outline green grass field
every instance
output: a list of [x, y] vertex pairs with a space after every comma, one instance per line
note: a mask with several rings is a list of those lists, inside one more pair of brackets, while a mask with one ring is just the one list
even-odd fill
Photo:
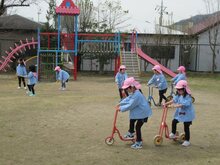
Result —
[[[79, 75], [78, 80], [68, 82], [66, 91], [59, 91], [60, 83], [38, 83], [35, 88], [36, 92], [36, 97], [31, 97], [27, 96], [24, 89], [17, 89], [17, 82], [16, 78], [10, 75], [0, 75], [0, 156], [0, 165], [132, 165], [136, 164], [143, 165], [212, 165], [216, 165], [220, 164], [220, 126], [219, 122], [220, 112], [219, 100], [220, 96], [220, 75], [196, 74], [189, 74], [189, 83], [196, 101], [194, 105], [196, 113], [196, 119], [191, 127], [191, 146], [187, 148], [182, 147], [179, 143], [173, 142], [165, 138], [161, 147], [155, 147], [153, 143], [154, 136], [158, 134], [161, 117], [163, 109], [152, 106], [153, 111], [153, 115], [146, 124], [142, 127], [143, 144], [143, 148], [139, 150], [134, 150], [130, 148], [131, 143], [120, 141], [116, 135], [115, 142], [112, 146], [107, 146], [104, 141], [111, 133], [115, 109], [114, 108], [119, 100], [117, 88], [114, 82], [113, 76], [94, 76]], [[128, 113], [119, 113], [117, 126], [122, 134], [126, 133], [128, 129]], [[149, 75], [141, 78], [143, 92], [147, 97], [148, 89], [145, 82], [149, 80]], [[170, 126], [175, 109], [171, 109], [168, 114], [167, 121], [168, 125]], [[178, 127], [179, 132], [183, 132], [183, 125], [180, 123]], [[154, 95], [157, 101], [157, 91], [154, 91]]]

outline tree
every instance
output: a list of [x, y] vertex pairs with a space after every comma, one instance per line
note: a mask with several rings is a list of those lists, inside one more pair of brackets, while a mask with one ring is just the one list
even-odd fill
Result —
[[4, 14], [8, 8], [19, 7], [26, 7], [30, 6], [30, 4], [36, 3], [36, 0], [1, 0], [0, 7], [0, 16]]
[[47, 21], [45, 25], [46, 30], [51, 31], [49, 30], [54, 30], [56, 28], [57, 24], [57, 17], [55, 9], [56, 11], [56, 0], [49, 0], [48, 5], [49, 5], [49, 9], [47, 11], [46, 17]]
[[[76, 5], [80, 8], [80, 12], [79, 19], [78, 24], [79, 22], [79, 32], [89, 32], [94, 31], [93, 28], [95, 23], [94, 16], [94, 6], [91, 0], [79, 0]], [[66, 28], [67, 32], [72, 33], [73, 31], [74, 24], [74, 20], [73, 17], [69, 16], [65, 16], [62, 21], [63, 26]]]
[[129, 19], [127, 16], [127, 15], [129, 11], [127, 10], [123, 10], [121, 3], [119, 0], [115, 1], [106, 0], [104, 3], [99, 3], [97, 7], [96, 8], [96, 12], [97, 20], [96, 18], [97, 30], [100, 32], [113, 32], [117, 30], [117, 31], [125, 27], [128, 27], [129, 25], [130, 24], [125, 24]]
[[[208, 22], [209, 27], [208, 30], [208, 39], [210, 48], [212, 52], [212, 73], [214, 73], [217, 67], [216, 64], [216, 51], [219, 33], [219, 27], [218, 23], [220, 20], [220, 13], [215, 11], [218, 11], [219, 11], [220, 7], [220, 0], [204, 0], [205, 6], [206, 4], [206, 9], [208, 14], [213, 13], [213, 15], [209, 17]], [[214, 12], [217, 12], [215, 13]]]

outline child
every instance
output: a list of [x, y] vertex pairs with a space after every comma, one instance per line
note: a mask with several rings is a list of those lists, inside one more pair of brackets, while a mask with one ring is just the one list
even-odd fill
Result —
[[[132, 146], [131, 144], [131, 148], [135, 149], [139, 149], [142, 148], [142, 143], [141, 128], [144, 123], [147, 122], [149, 116], [150, 117], [152, 115], [152, 111], [148, 103], [148, 102], [144, 96], [137, 88], [138, 87], [140, 87], [133, 77], [131, 77], [126, 79], [123, 86], [122, 85], [122, 89], [126, 90], [129, 94], [129, 96], [122, 100], [117, 108], [119, 111], [124, 112], [130, 110], [130, 121], [128, 133], [123, 137], [126, 138], [134, 138], [134, 126], [136, 130], [136, 141]], [[135, 127], [135, 123], [136, 121], [136, 125]], [[135, 86], [136, 84], [137, 86], [137, 87]]]
[[178, 73], [175, 77], [171, 79], [172, 83], [175, 85], [181, 80], [186, 80], [186, 78], [185, 67], [183, 66], [179, 66], [178, 70], [177, 68]]
[[[125, 73], [126, 67], [127, 66], [121, 65], [118, 72], [115, 77], [115, 81], [117, 84], [119, 91], [120, 97], [122, 100], [123, 96], [123, 91], [122, 86], [125, 80], [126, 78], [127, 80], [127, 76], [128, 78], [126, 71]], [[125, 94], [128, 96], [128, 93]]]
[[152, 84], [154, 84], [159, 90], [159, 101], [157, 105], [157, 106], [161, 106], [162, 100], [163, 98], [166, 102], [167, 100], [167, 98], [163, 95], [166, 93], [167, 89], [167, 82], [164, 75], [163, 74], [161, 69], [159, 65], [155, 65], [152, 69], [154, 73], [153, 77], [149, 80], [147, 84], [148, 86]]
[[63, 70], [58, 66], [56, 66], [54, 70], [58, 73], [58, 78], [57, 78], [60, 82], [61, 80], [61, 88], [59, 89], [64, 90], [66, 89], [66, 81], [67, 83], [70, 76], [67, 72]]
[[24, 88], [24, 89], [28, 89], [26, 87], [25, 78], [27, 75], [27, 73], [25, 65], [23, 59], [20, 58], [18, 61], [19, 64], [18, 65], [16, 68], [16, 72], [18, 79], [18, 85], [19, 83], [18, 89], [22, 88], [21, 87], [21, 80], [23, 82]]
[[190, 145], [190, 128], [189, 128], [192, 123], [193, 119], [194, 121], [195, 115], [194, 108], [192, 104], [191, 92], [189, 88], [186, 80], [181, 80], [176, 84], [175, 88], [177, 89], [177, 95], [170, 101], [164, 104], [167, 106], [167, 105], [171, 105], [170, 107], [176, 108], [176, 112], [175, 112], [173, 121], [172, 122], [172, 131], [169, 136], [171, 139], [175, 139], [175, 136], [177, 123], [182, 122], [183, 122], [184, 126], [185, 136], [185, 140], [182, 145], [186, 147]]
[[34, 65], [30, 65], [29, 68], [29, 72], [27, 76], [28, 80], [28, 86], [27, 84], [29, 91], [29, 96], [35, 96], [35, 92], [34, 87], [37, 82], [37, 76], [36, 69]]

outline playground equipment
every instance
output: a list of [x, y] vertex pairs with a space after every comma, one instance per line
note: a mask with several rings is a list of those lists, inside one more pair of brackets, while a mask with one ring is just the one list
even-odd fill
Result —
[[117, 118], [119, 110], [118, 111], [116, 107], [115, 115], [114, 116], [113, 127], [111, 135], [109, 136], [105, 139], [105, 143], [108, 145], [112, 145], [113, 144], [115, 140], [114, 139], [114, 135], [117, 133], [120, 139], [120, 140], [124, 141], [128, 141], [135, 142], [135, 138], [127, 139], [121, 136], [120, 132], [116, 125]]
[[155, 86], [151, 85], [149, 85], [148, 88], [148, 98], [147, 99], [150, 106], [153, 104], [151, 103], [152, 101], [154, 105], [157, 106], [155, 101], [153, 97], [153, 88], [155, 88]]
[[[80, 11], [78, 7], [74, 4], [72, 0], [63, 0], [63, 1], [59, 7], [56, 7], [56, 12], [58, 20], [57, 22], [58, 24], [58, 32], [56, 33], [41, 33], [39, 28], [38, 31], [38, 58], [37, 63], [38, 69], [37, 67], [38, 75], [39, 79], [42, 79], [44, 77], [43, 73], [51, 73], [53, 77], [55, 77], [55, 73], [56, 72], [52, 73], [48, 70], [53, 70], [54, 66], [61, 65], [63, 65], [62, 61], [63, 59], [62, 57], [64, 53], [68, 53], [72, 55], [74, 66], [73, 73], [74, 79], [76, 79], [77, 73], [77, 55], [78, 49], [77, 51], [78, 37], [78, 17], [80, 13]], [[67, 16], [65, 15], [74, 16], [74, 34], [69, 34], [65, 33], [61, 34], [61, 16]], [[53, 63], [48, 61], [47, 62], [47, 56], [51, 56], [48, 58], [52, 59]], [[68, 45], [66, 41], [70, 40], [72, 45]]]
[[150, 57], [146, 54], [139, 48], [137, 48], [137, 53], [139, 56], [140, 57], [147, 61], [153, 65], [160, 65], [162, 71], [169, 75], [169, 76], [174, 77], [177, 75], [169, 69], [160, 64], [159, 62]]
[[[154, 143], [156, 146], [160, 146], [163, 142], [163, 131], [165, 135], [165, 138], [170, 139], [169, 136], [169, 131], [168, 126], [166, 122], [168, 108], [167, 106], [163, 106], [163, 112], [161, 121], [160, 125], [159, 134], [154, 137]], [[179, 135], [179, 133], [177, 130], [175, 135], [176, 137], [177, 138], [171, 140], [182, 142], [185, 140], [185, 134], [183, 133]]]
[[[89, 54], [90, 56], [95, 53], [100, 53], [100, 57], [102, 54], [106, 55], [106, 53], [111, 53], [115, 54], [115, 74], [120, 64], [120, 60], [119, 56], [120, 52], [121, 33], [109, 34], [78, 34], [78, 18], [80, 11], [78, 7], [70, 0], [63, 0], [60, 6], [56, 8], [56, 13], [58, 16], [58, 33], [43, 33], [38, 30], [38, 71], [38, 75], [39, 79], [45, 77], [49, 77], [44, 75], [44, 73], [49, 73], [43, 70], [53, 68], [58, 65], [68, 67], [68, 69], [72, 70], [74, 79], [75, 80], [77, 79], [78, 57], [79, 53]], [[73, 33], [62, 32], [61, 25], [61, 16], [65, 16], [69, 15], [74, 17], [74, 26]], [[54, 59], [49, 64], [49, 61], [45, 60], [47, 56], [54, 56]], [[70, 57], [70, 61], [64, 57]], [[51, 74], [55, 75], [55, 73], [51, 73]], [[43, 55], [45, 58], [42, 58]]]
[[11, 52], [6, 51], [4, 52], [8, 55], [7, 56], [3, 56], [1, 57], [5, 60], [0, 60], [0, 71], [4, 71], [6, 72], [8, 67], [9, 69], [10, 67], [9, 63], [13, 62], [12, 60], [16, 58], [15, 55], [18, 56], [19, 56], [19, 53], [23, 53], [22, 52], [27, 50], [27, 47], [30, 51], [32, 45], [33, 49], [35, 49], [35, 45], [38, 43], [34, 41], [34, 39], [33, 37], [30, 43], [28, 40], [29, 39], [26, 39], [26, 43], [22, 43], [24, 42], [21, 40], [20, 41], [20, 45], [19, 45], [15, 43], [15, 44], [14, 48], [10, 47]]
[[[114, 57], [115, 62], [114, 69], [116, 75], [118, 69], [121, 64], [122, 60], [120, 57], [121, 53], [121, 49], [125, 48], [129, 47], [132, 55], [136, 57], [135, 62], [133, 57], [131, 65], [132, 65], [132, 72], [136, 74], [140, 73], [140, 68], [138, 64], [138, 56], [151, 63], [155, 65], [159, 63], [142, 52], [137, 46], [137, 34], [135, 29], [132, 34], [122, 34], [118, 33], [104, 34], [78, 34], [78, 17], [80, 13], [80, 9], [74, 4], [72, 0], [63, 0], [60, 6], [56, 8], [58, 29], [57, 33], [41, 32], [38, 28], [38, 42], [34, 42], [29, 44], [36, 45], [36, 43], [38, 48], [37, 55], [37, 67], [38, 79], [44, 79], [46, 76], [46, 79], [55, 77], [55, 72], [50, 71], [57, 65], [68, 67], [67, 68], [73, 72], [74, 81], [77, 79], [77, 72], [79, 61], [79, 54], [81, 53], [90, 55], [99, 54], [99, 56], [114, 55], [113, 59]], [[61, 28], [61, 16], [73, 16], [74, 22], [74, 26], [72, 30], [69, 30], [75, 32], [71, 34], [63, 31], [65, 30]], [[3, 57], [6, 62], [0, 61], [2, 64], [0, 70], [2, 70], [8, 66], [7, 64], [12, 61], [13, 55], [9, 54], [8, 53], [8, 57]], [[176, 75], [173, 72], [166, 68], [161, 65], [162, 70], [166, 73], [170, 74], [172, 76]], [[12, 54], [22, 49], [19, 48], [18, 47]], [[131, 60], [128, 58], [123, 58], [126, 60]], [[125, 41], [128, 46], [125, 47]], [[25, 45], [23, 48], [25, 49]]]

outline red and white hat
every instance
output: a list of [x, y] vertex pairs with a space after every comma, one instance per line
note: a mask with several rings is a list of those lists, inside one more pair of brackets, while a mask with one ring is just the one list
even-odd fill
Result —
[[141, 84], [134, 79], [134, 77], [131, 77], [127, 78], [124, 82], [123, 87], [122, 85], [122, 89], [125, 89], [131, 86], [133, 86], [137, 89], [140, 89], [141, 88]]
[[162, 72], [161, 67], [159, 65], [155, 65], [152, 69], [153, 70], [155, 70], [161, 74]]
[[176, 84], [175, 88], [178, 89], [183, 89], [184, 88], [185, 89], [187, 93], [191, 95], [191, 90], [189, 88], [188, 84], [186, 80], [181, 80]]
[[124, 65], [122, 65], [118, 68], [121, 70], [122, 69], [126, 69], [126, 66]]
[[181, 73], [185, 73], [185, 69], [186, 70], [184, 66], [179, 66], [177, 70], [183, 72]]
[[58, 66], [56, 66], [54, 70], [55, 71], [60, 71], [62, 69]]

